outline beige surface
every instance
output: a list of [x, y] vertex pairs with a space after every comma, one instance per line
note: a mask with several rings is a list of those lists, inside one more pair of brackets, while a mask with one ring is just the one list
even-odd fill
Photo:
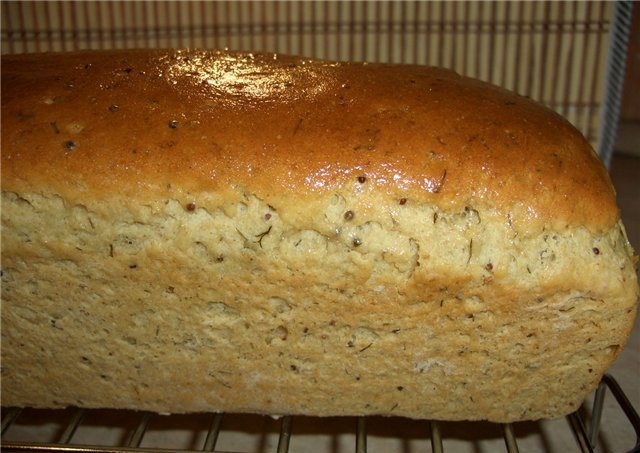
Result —
[[559, 416], [577, 407], [625, 344], [637, 303], [637, 283], [608, 178], [584, 140], [564, 120], [525, 99], [445, 72], [414, 68], [336, 65], [289, 60], [182, 53], [169, 57], [156, 53], [138, 58], [116, 53], [106, 58], [86, 55], [17, 61], [3, 60], [3, 111], [3, 404], [63, 406], [68, 405], [144, 408], [160, 412], [214, 410], [331, 415], [378, 414], [426, 418], [511, 420]]
[[[630, 241], [635, 250], [640, 250], [640, 156], [640, 139], [634, 145], [639, 150], [634, 153], [614, 155], [611, 168], [611, 175], [616, 188], [618, 202], [621, 209], [622, 218], [625, 223]], [[611, 373], [619, 379], [635, 408], [640, 411], [640, 351], [640, 322], [637, 318], [628, 345], [611, 369]]]

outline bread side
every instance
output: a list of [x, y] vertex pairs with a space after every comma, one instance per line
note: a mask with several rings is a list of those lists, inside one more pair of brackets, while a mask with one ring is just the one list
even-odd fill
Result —
[[[167, 92], [167, 98], [132, 125], [89, 121], [104, 104], [91, 101], [105, 90], [119, 92], [117, 107], [95, 118], [112, 118], [123, 111], [128, 96], [140, 104], [145, 96], [125, 85], [76, 92], [72, 105], [43, 95], [52, 85], [43, 85], [28, 95], [58, 109], [50, 118], [37, 108], [30, 114], [15, 94], [3, 107], [3, 139], [2, 250], [2, 405], [121, 407], [167, 412], [245, 411], [275, 414], [344, 415], [384, 414], [422, 418], [509, 421], [561, 416], [577, 408], [624, 346], [635, 315], [638, 291], [632, 251], [625, 236], [606, 174], [588, 148], [571, 148], [582, 175], [541, 165], [557, 159], [538, 147], [538, 157], [526, 156], [548, 170], [515, 175], [519, 162], [507, 147], [502, 158], [481, 144], [473, 153], [461, 146], [457, 154], [442, 147], [418, 153], [418, 134], [403, 141], [396, 122], [415, 121], [412, 131], [429, 130], [424, 116], [411, 111], [386, 117], [369, 146], [367, 161], [348, 133], [371, 124], [346, 121], [343, 131], [329, 118], [323, 142], [300, 123], [292, 139], [281, 142], [276, 130], [226, 131], [222, 141], [209, 140], [216, 130], [167, 122], [152, 142], [144, 132], [169, 110], [161, 105], [182, 99], [188, 109], [204, 108], [196, 94]], [[246, 104], [269, 110], [269, 106], [243, 97], [224, 113], [258, 121]], [[553, 122], [554, 143], [579, 142], [563, 121]], [[163, 55], [119, 53], [116, 57], [132, 68]], [[468, 170], [482, 161], [478, 149], [485, 149], [491, 172], [478, 176]], [[401, 78], [409, 68], [379, 67], [366, 77], [389, 71]], [[539, 207], [535, 198], [548, 195], [566, 204]], [[340, 83], [338, 66], [327, 63], [315, 63]], [[586, 222], [572, 204], [595, 212], [597, 202], [603, 206]], [[154, 147], [164, 132], [174, 139], [168, 149]], [[538, 140], [542, 130], [533, 126], [521, 143]], [[24, 107], [22, 119], [4, 120], [17, 105]], [[83, 119], [83, 127], [60, 127], [71, 117]], [[489, 127], [467, 134], [488, 137], [499, 133]], [[381, 103], [374, 93], [353, 103]], [[213, 97], [221, 110], [234, 97]], [[499, 167], [507, 179], [488, 183]], [[580, 189], [579, 177], [591, 177], [591, 187]], [[228, 64], [235, 56], [207, 54]], [[77, 99], [86, 99], [94, 108], [80, 108]], [[76, 148], [59, 148], [71, 136]], [[534, 116], [551, 114], [528, 105]], [[454, 122], [460, 113], [452, 112], [442, 122]], [[298, 117], [283, 115], [276, 119], [281, 124]], [[57, 64], [44, 75], [55, 80]], [[84, 72], [75, 55], [70, 66]], [[469, 124], [489, 123], [480, 115]], [[584, 199], [573, 200], [573, 186]], [[544, 185], [553, 174], [553, 191]], [[446, 162], [446, 172], [431, 162]], [[41, 158], [55, 163], [45, 170]], [[3, 92], [11, 81], [3, 75]], [[27, 83], [16, 75], [15, 86]], [[308, 158], [308, 167], [294, 166]]]

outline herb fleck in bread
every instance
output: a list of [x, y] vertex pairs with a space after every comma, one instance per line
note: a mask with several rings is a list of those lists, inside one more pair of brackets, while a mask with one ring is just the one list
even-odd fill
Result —
[[332, 63], [281, 56], [195, 51], [113, 51], [2, 57], [2, 404], [43, 407], [83, 406], [144, 409], [162, 412], [245, 411], [274, 414], [349, 415], [384, 414], [419, 418], [511, 421], [561, 416], [576, 409], [626, 343], [636, 313], [638, 292], [633, 253], [626, 238], [608, 174], [584, 138], [564, 119], [528, 99], [446, 70], [411, 66]]

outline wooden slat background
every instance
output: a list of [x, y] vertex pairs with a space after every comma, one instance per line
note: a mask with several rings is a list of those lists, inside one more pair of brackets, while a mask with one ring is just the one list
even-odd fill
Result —
[[234, 1], [2, 1], [2, 53], [69, 51], [85, 49], [189, 47], [287, 53], [334, 60], [373, 61], [443, 66], [502, 86], [545, 103], [569, 119], [595, 146], [597, 142], [613, 4], [609, 1]]

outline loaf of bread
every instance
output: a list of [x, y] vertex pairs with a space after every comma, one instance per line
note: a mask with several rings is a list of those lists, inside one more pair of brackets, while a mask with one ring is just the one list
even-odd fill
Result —
[[425, 419], [510, 421], [557, 417], [576, 410], [627, 342], [637, 309], [638, 286], [633, 253], [625, 234], [608, 174], [587, 141], [562, 117], [528, 99], [447, 70], [413, 66], [324, 62], [269, 54], [156, 50], [5, 56], [2, 64], [2, 406], [128, 408], [172, 413], [212, 411], [318, 415], [393, 415]]

